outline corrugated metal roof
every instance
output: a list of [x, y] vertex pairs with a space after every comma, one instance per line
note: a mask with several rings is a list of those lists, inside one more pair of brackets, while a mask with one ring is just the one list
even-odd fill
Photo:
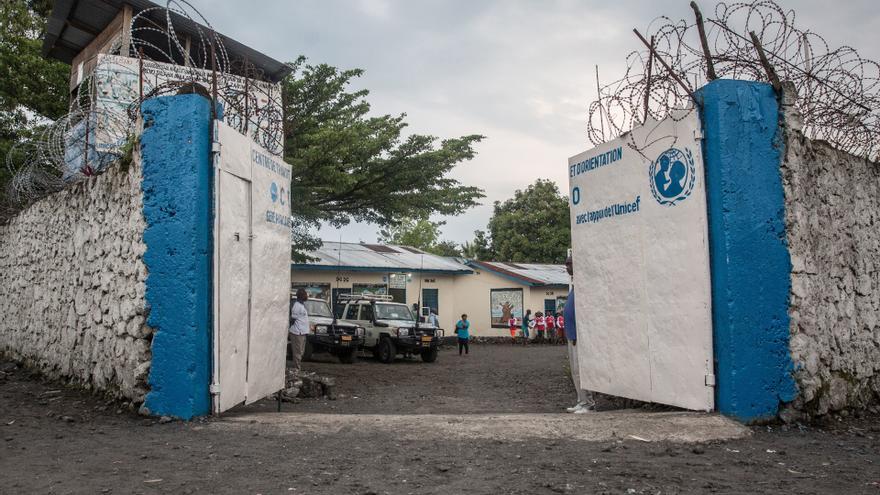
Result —
[[[43, 55], [68, 63], [108, 26], [125, 4], [131, 5], [135, 13], [160, 6], [150, 0], [55, 0], [53, 10], [48, 20], [43, 46]], [[271, 82], [278, 82], [292, 70], [289, 66], [224, 35], [219, 34], [230, 59], [234, 62], [246, 60], [264, 72], [265, 78]], [[179, 35], [196, 35], [197, 30], [196, 23], [179, 14], [172, 12], [171, 15], [174, 26]], [[147, 42], [159, 47], [168, 46], [166, 35], [158, 30], [154, 31], [143, 31], [139, 34]], [[166, 18], [159, 18], [160, 11], [153, 11], [147, 16], [159, 26], [165, 26]], [[193, 50], [197, 50], [198, 43], [193, 42]], [[210, 30], [199, 24], [202, 30]]]
[[383, 245], [384, 249], [377, 251], [374, 245], [351, 243], [329, 242], [325, 241], [322, 247], [315, 251], [307, 253], [310, 258], [317, 258], [317, 261], [292, 265], [294, 269], [322, 269], [358, 271], [382, 271], [452, 273], [473, 273], [471, 268], [453, 258], [444, 257], [426, 253], [415, 252], [413, 248], [391, 245]]
[[513, 279], [518, 280], [527, 285], [536, 286], [561, 286], [570, 284], [570, 278], [564, 265], [519, 263], [486, 262], [480, 261], [471, 261], [469, 264], [474, 267], [478, 267], [498, 273]]

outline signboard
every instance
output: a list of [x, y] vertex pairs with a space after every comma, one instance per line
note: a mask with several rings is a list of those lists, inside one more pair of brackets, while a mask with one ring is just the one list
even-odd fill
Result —
[[508, 328], [510, 318], [515, 317], [521, 321], [523, 314], [523, 293], [522, 289], [490, 289], [490, 314], [491, 326], [494, 328]]
[[700, 410], [713, 410], [712, 351], [711, 302], [706, 202], [699, 116], [695, 110], [680, 110], [661, 122], [651, 121], [627, 134], [569, 159], [570, 199], [579, 363], [581, 383], [587, 389], [624, 397]]
[[215, 122], [215, 132], [220, 145], [220, 152], [216, 162], [216, 175], [215, 272], [215, 318], [217, 328], [215, 342], [216, 377], [219, 384], [219, 400], [215, 402], [215, 411], [219, 412], [242, 402], [251, 403], [283, 388], [285, 376], [286, 339], [289, 319], [291, 246], [290, 241], [289, 188], [292, 174], [288, 165], [225, 123]]

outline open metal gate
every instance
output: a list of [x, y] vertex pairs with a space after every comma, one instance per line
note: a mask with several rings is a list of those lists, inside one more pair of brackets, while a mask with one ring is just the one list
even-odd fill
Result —
[[214, 315], [213, 364], [212, 392], [214, 413], [219, 413], [242, 403], [252, 403], [284, 387], [290, 277], [289, 166], [223, 122], [217, 121], [215, 127]]
[[701, 144], [701, 124], [696, 109], [681, 110], [661, 122], [652, 121], [611, 142], [605, 143], [569, 159], [570, 197], [579, 366], [582, 387], [617, 396], [700, 410], [714, 409], [714, 384], [707, 210]]

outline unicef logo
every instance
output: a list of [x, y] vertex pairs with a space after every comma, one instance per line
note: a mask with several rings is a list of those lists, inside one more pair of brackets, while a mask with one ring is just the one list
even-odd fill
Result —
[[273, 203], [275, 203], [278, 199], [278, 188], [277, 183], [273, 182], [270, 187], [270, 196]]
[[651, 192], [660, 205], [672, 206], [688, 197], [693, 191], [696, 178], [696, 172], [694, 159], [690, 150], [686, 148], [682, 151], [674, 148], [670, 148], [659, 155], [650, 167], [650, 178]]

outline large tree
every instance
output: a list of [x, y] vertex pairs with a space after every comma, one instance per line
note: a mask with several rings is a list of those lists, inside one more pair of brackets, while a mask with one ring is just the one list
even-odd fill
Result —
[[493, 214], [488, 225], [491, 247], [491, 255], [498, 261], [549, 263], [563, 263], [571, 242], [568, 198], [560, 194], [557, 186], [553, 181], [539, 179], [524, 190], [515, 191], [514, 197], [503, 202], [495, 201]]
[[[11, 173], [5, 162], [13, 146], [32, 137], [44, 125], [67, 113], [69, 66], [63, 63], [43, 58], [41, 52], [42, 41], [47, 17], [51, 9], [51, 0], [3, 0], [0, 4], [0, 204], [5, 203], [7, 191], [6, 186]], [[15, 167], [16, 157], [13, 153], [11, 165]]]
[[[479, 188], [463, 185], [448, 175], [457, 164], [475, 157], [474, 145], [484, 136], [470, 135], [442, 140], [426, 135], [403, 135], [405, 114], [371, 116], [367, 90], [351, 91], [351, 82], [362, 74], [361, 70], [341, 70], [325, 64], [308, 65], [302, 57], [292, 64], [295, 72], [283, 82], [285, 122], [285, 160], [292, 165], [292, 214], [305, 225], [317, 226], [322, 221], [338, 227], [353, 221], [369, 222], [385, 227], [394, 225], [404, 218], [421, 218], [433, 214], [456, 215], [475, 205], [484, 194]], [[300, 244], [295, 249], [308, 249], [318, 241], [303, 233], [298, 236]]]

